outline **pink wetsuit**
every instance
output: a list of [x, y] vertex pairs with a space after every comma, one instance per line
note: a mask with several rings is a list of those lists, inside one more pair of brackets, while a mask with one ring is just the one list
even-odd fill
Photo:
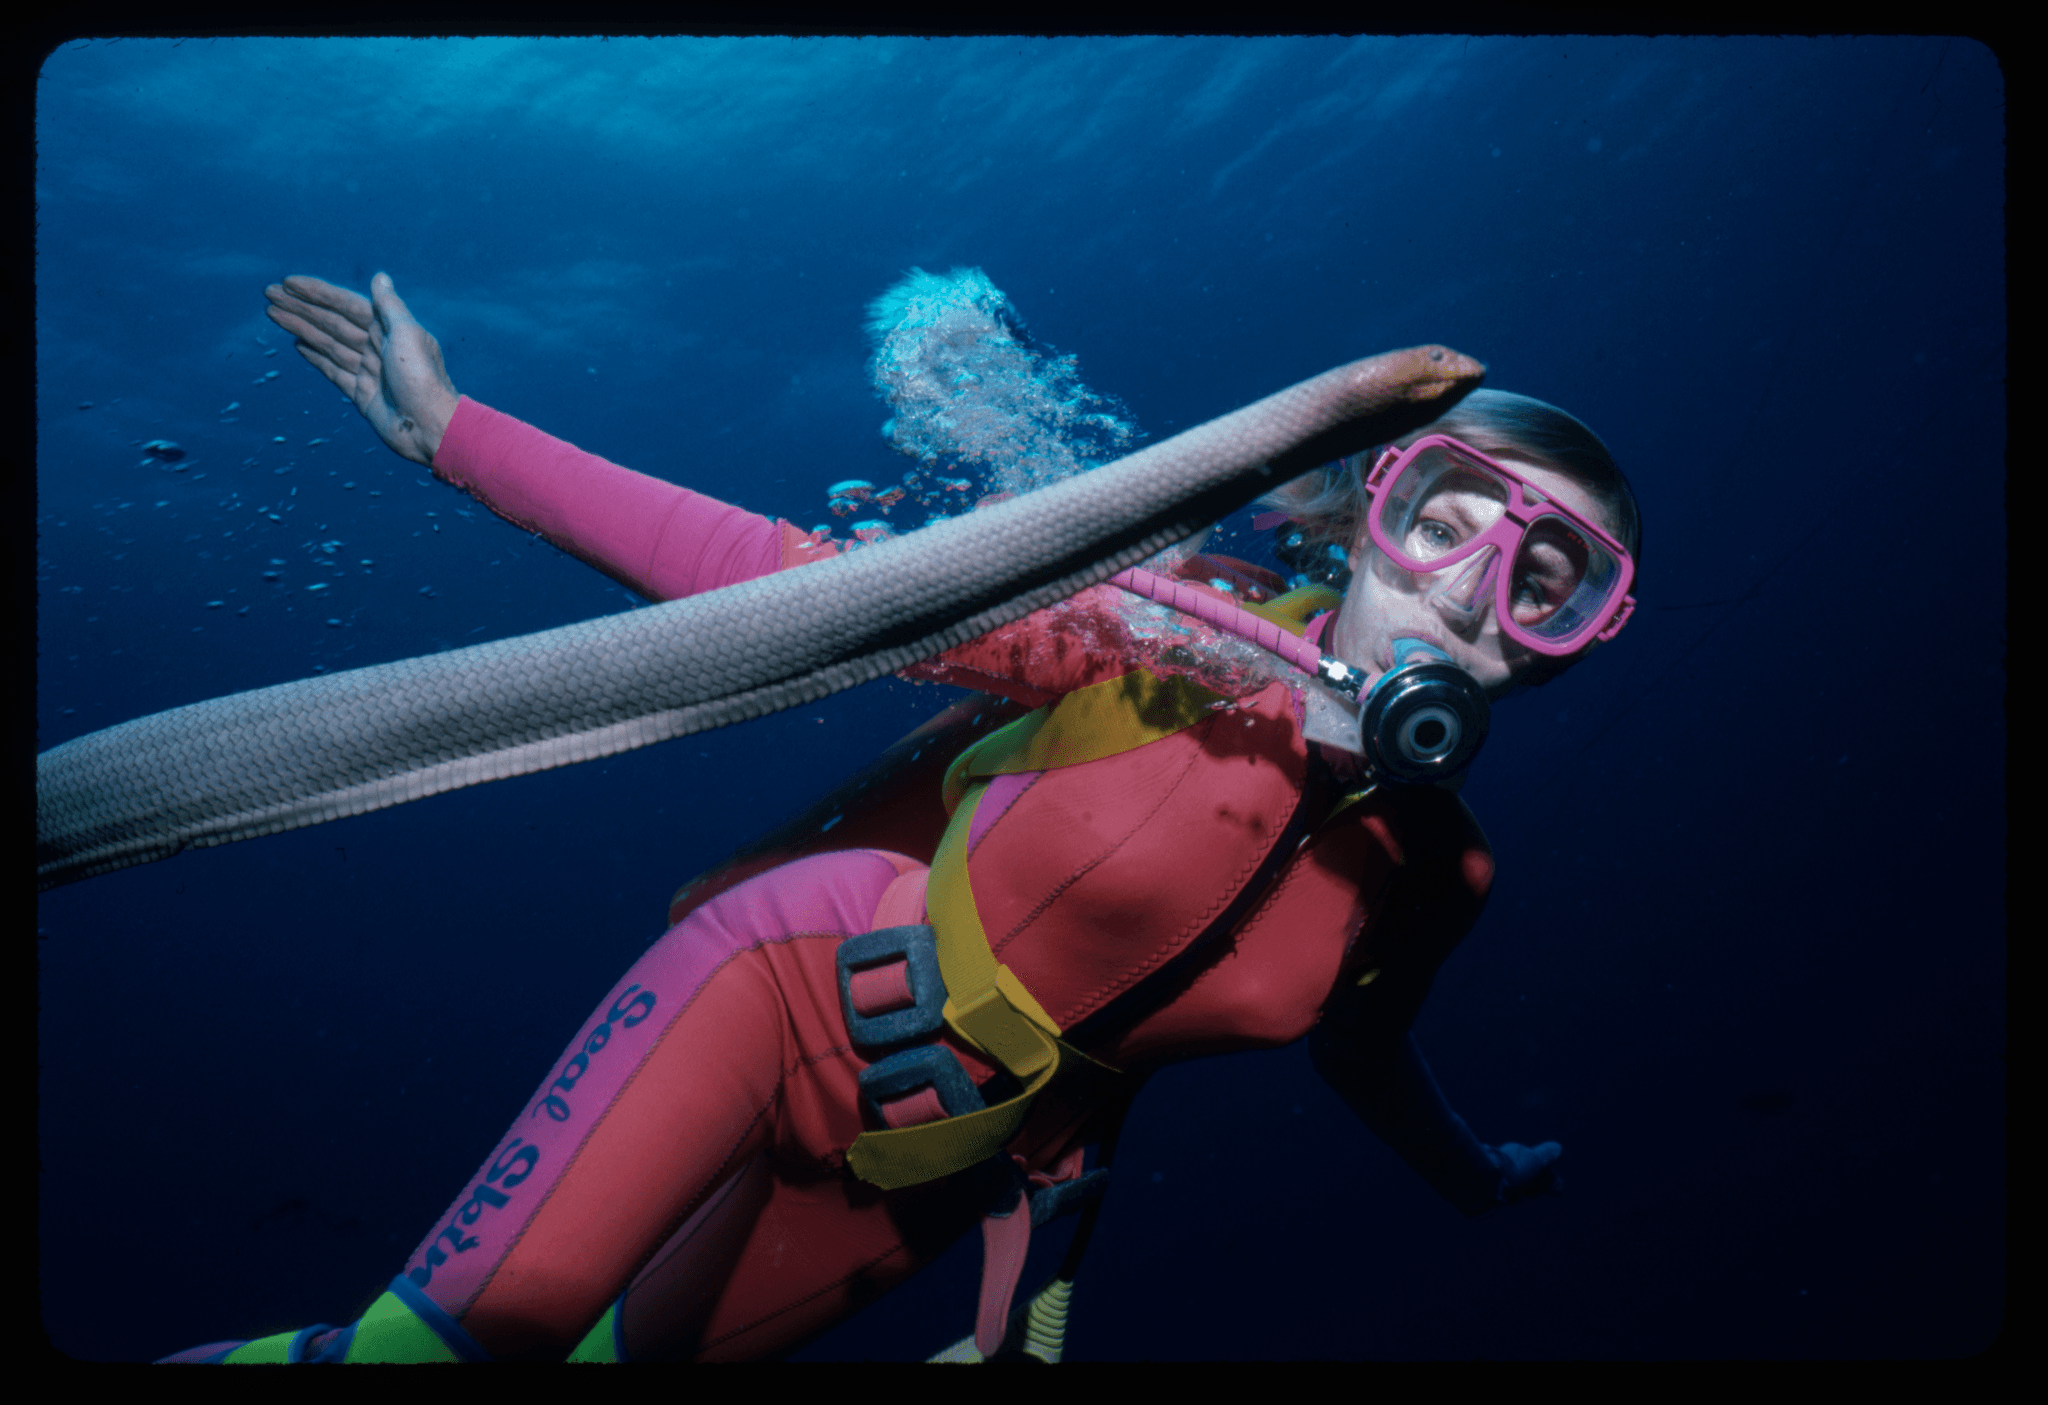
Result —
[[[857, 848], [802, 857], [715, 893], [661, 936], [593, 1012], [500, 1142], [409, 1259], [403, 1275], [492, 1357], [561, 1359], [616, 1304], [616, 1345], [627, 1358], [758, 1359], [791, 1350], [933, 1259], [987, 1210], [961, 1176], [885, 1194], [846, 1171], [845, 1148], [865, 1129], [856, 1080], [867, 1064], [849, 1043], [834, 958], [845, 936], [923, 920], [924, 864], [896, 852]], [[992, 831], [977, 812], [973, 862], [1018, 875], [1016, 894], [988, 893], [984, 915], [992, 943], [1065, 1029], [1078, 1030], [1164, 964], [1193, 972], [1162, 1006], [1083, 1047], [1129, 1071], [1193, 1053], [1285, 1044], [1307, 1033], [1332, 989], [1353, 986], [1369, 961], [1421, 989], [1465, 923], [1411, 956], [1359, 938], [1394, 871], [1429, 845], [1444, 848], [1473, 892], [1483, 893], [1492, 868], [1475, 828], [1439, 841], [1386, 810], [1302, 840], [1288, 825], [1329, 810], [1284, 686], [1278, 684], [1180, 735], [1109, 762], [1003, 779]], [[710, 590], [837, 552], [832, 542], [614, 465], [464, 398], [444, 437], [433, 470], [503, 515], [642, 593], [664, 599]], [[1042, 636], [1030, 648], [994, 637], [949, 653], [926, 676], [987, 688], [994, 678], [1027, 707], [1129, 666]], [[1044, 1093], [1011, 1151], [1039, 1174], [1075, 1174], [1086, 1117]], [[1061, 816], [1118, 803], [1144, 785], [1160, 789], [1140, 822], [1105, 839]], [[1129, 930], [1132, 920], [1160, 925], [1160, 945], [1129, 954], [1088, 934]], [[1192, 965], [1194, 934], [1215, 927], [1228, 939], [1220, 952]], [[1001, 1072], [956, 1041], [950, 1044], [978, 1085]], [[1282, 864], [1250, 883], [1260, 837]], [[1081, 906], [1064, 927], [1035, 920], [1057, 902]], [[1228, 903], [1182, 876], [1213, 874]], [[1105, 855], [1134, 877], [1120, 890]]]

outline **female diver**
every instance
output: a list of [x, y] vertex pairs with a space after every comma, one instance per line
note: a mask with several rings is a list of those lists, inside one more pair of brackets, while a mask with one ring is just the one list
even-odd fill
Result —
[[[1440, 965], [1481, 911], [1494, 869], [1483, 833], [1450, 784], [1372, 784], [1352, 751], [1315, 732], [1316, 692], [1272, 648], [1322, 649], [1371, 685], [1420, 659], [1456, 666], [1494, 698], [1568, 668], [1625, 620], [1639, 531], [1633, 496], [1601, 441], [1575, 419], [1538, 401], [1483, 390], [1397, 443], [1311, 474], [1273, 493], [1296, 558], [1350, 567], [1348, 586], [1296, 586], [1244, 563], [1183, 555], [1171, 580], [1131, 572], [908, 671], [975, 690], [805, 817], [677, 893], [667, 931], [611, 990], [391, 1285], [357, 1322], [192, 1348], [169, 1361], [736, 1360], [784, 1355], [913, 1273], [978, 1224], [985, 1263], [974, 1334], [947, 1357], [1058, 1356], [1056, 1320], [1103, 1181], [1082, 1148], [1108, 1156], [1123, 1111], [1149, 1072], [1177, 1059], [1311, 1039], [1315, 1065], [1371, 1128], [1447, 1199], [1471, 1216], [1556, 1187], [1559, 1145], [1483, 1145], [1444, 1101], [1408, 1031]], [[378, 273], [368, 297], [303, 276], [269, 287], [270, 315], [397, 452], [645, 595], [673, 600], [835, 554], [836, 543], [611, 464], [457, 394], [432, 338]], [[1066, 1266], [1027, 1311], [1011, 1304], [1034, 1222], [1086, 1205]], [[1265, 649], [1239, 639], [1245, 621], [1263, 625]]]

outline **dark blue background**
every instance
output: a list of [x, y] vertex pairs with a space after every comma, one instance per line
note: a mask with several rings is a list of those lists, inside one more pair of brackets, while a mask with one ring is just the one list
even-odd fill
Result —
[[[1555, 685], [1507, 704], [1468, 791], [1501, 862], [1492, 907], [1440, 979], [1418, 1032], [1448, 1093], [1484, 1139], [1562, 1140], [1565, 1195], [1468, 1224], [1365, 1134], [1294, 1049], [1174, 1068], [1140, 1100], [1075, 1303], [1073, 1358], [1942, 1356], [1984, 1348], [2004, 1317], [2004, 86], [1995, 56], [1972, 40], [231, 41], [79, 43], [49, 58], [37, 93], [39, 746], [215, 694], [526, 632], [628, 607], [624, 591], [395, 459], [261, 317], [263, 283], [300, 271], [361, 287], [383, 268], [442, 342], [461, 390], [619, 462], [810, 525], [832, 479], [895, 477], [863, 366], [862, 306], [908, 266], [982, 265], [1044, 337], [1159, 437], [1355, 356], [1438, 339], [1486, 360], [1491, 384], [1554, 400], [1598, 428], [1632, 475], [1647, 519], [1641, 611], [1617, 643]], [[659, 931], [670, 890], [860, 765], [945, 697], [889, 681], [808, 708], [629, 756], [101, 877], [45, 895], [39, 913], [43, 1324], [62, 1352], [118, 1360], [351, 1315], [401, 1265], [607, 986]], [[967, 1240], [933, 1271], [805, 1350], [806, 1358], [922, 1358], [967, 1332], [980, 1246]], [[185, 473], [138, 466], [140, 441], [164, 436], [191, 451]], [[1241, 518], [1218, 545], [1257, 552]]]

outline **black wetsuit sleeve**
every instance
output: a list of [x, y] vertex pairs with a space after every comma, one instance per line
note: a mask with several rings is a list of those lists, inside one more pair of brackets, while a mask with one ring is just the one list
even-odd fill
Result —
[[1371, 937], [1379, 972], [1367, 985], [1344, 987], [1332, 996], [1309, 1040], [1316, 1068], [1371, 1130], [1464, 1214], [1480, 1214], [1500, 1203], [1501, 1162], [1446, 1102], [1410, 1031], [1440, 965], [1470, 928], [1485, 903], [1484, 889], [1475, 892], [1466, 856], [1473, 848], [1486, 852], [1486, 842], [1470, 812], [1452, 795], [1436, 790], [1410, 800], [1401, 829], [1409, 851], [1380, 908]]

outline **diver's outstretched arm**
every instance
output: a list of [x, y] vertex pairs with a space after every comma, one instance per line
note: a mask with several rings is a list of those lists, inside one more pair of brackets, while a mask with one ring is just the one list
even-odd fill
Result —
[[347, 395], [389, 447], [411, 461], [430, 466], [460, 398], [446, 371], [438, 343], [410, 314], [387, 273], [373, 276], [370, 297], [307, 276], [295, 275], [265, 289], [270, 320], [294, 336], [300, 354]]
[[303, 357], [348, 396], [391, 449], [471, 495], [502, 518], [579, 558], [649, 599], [669, 601], [835, 554], [836, 548], [810, 534], [609, 462], [460, 396], [448, 377], [437, 341], [411, 315], [386, 273], [373, 277], [370, 297], [303, 275], [266, 288], [271, 320], [294, 336]]
[[1450, 1203], [1472, 1217], [1507, 1203], [1562, 1188], [1554, 1164], [1562, 1154], [1561, 1145], [1549, 1141], [1530, 1149], [1511, 1142], [1494, 1148], [1480, 1142], [1444, 1098], [1409, 1032], [1392, 1039], [1361, 1037], [1327, 1014], [1311, 1042], [1317, 1068], [1367, 1125]]

